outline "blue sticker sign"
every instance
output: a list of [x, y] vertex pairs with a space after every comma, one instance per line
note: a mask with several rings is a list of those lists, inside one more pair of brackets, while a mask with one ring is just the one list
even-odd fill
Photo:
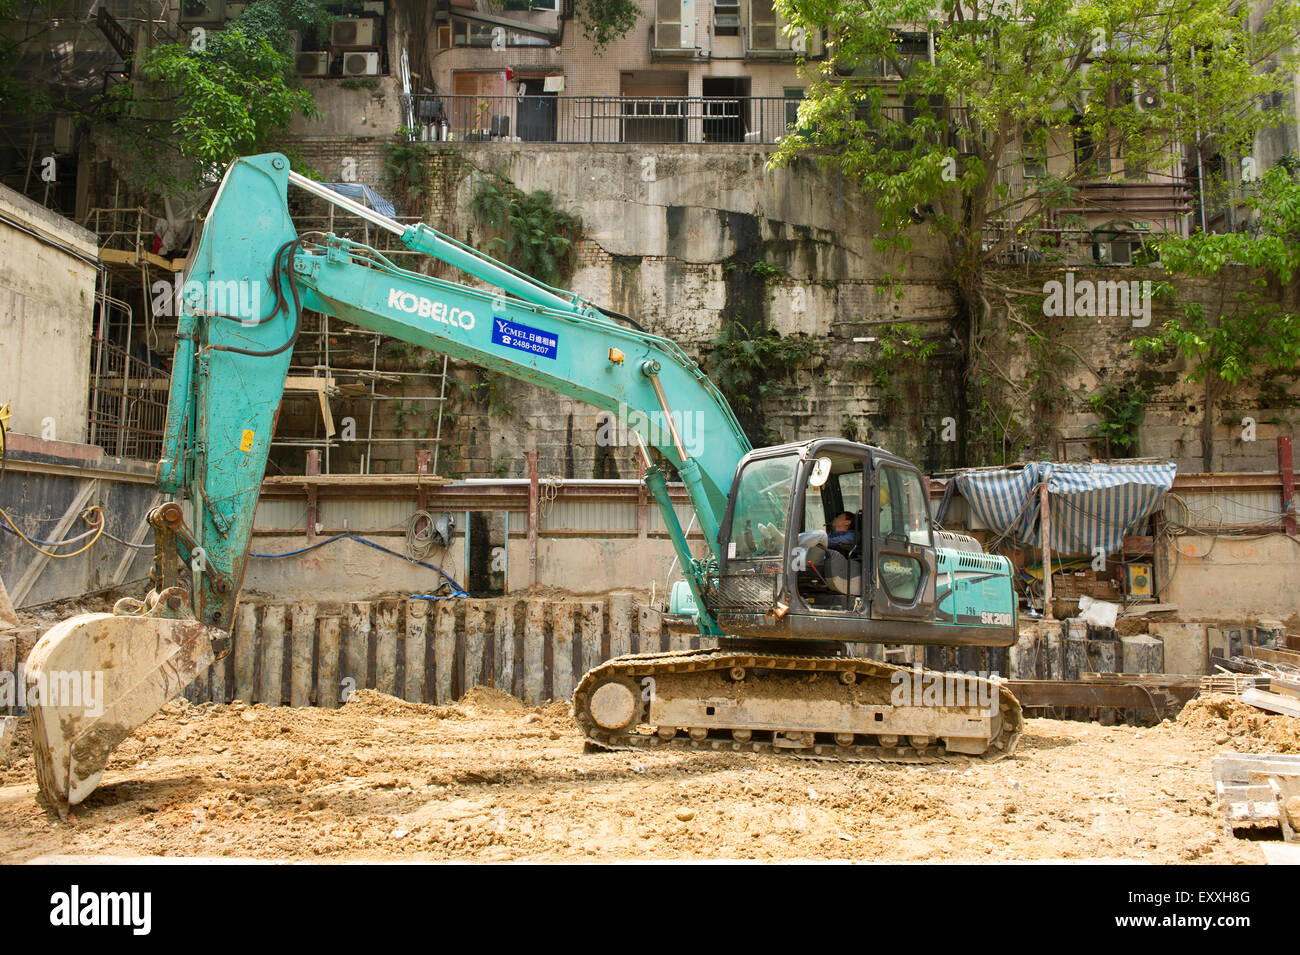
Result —
[[493, 319], [493, 332], [492, 339], [494, 343], [524, 351], [551, 359], [556, 359], [558, 348], [558, 334], [544, 331], [520, 323], [499, 319]]

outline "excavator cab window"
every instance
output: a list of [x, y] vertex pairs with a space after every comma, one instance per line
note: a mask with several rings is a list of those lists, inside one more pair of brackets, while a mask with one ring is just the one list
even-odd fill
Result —
[[919, 473], [890, 463], [879, 466], [876, 478], [874, 548], [879, 600], [873, 601], [873, 616], [913, 616], [929, 614], [933, 601], [935, 559], [928, 502]]
[[783, 557], [787, 519], [799, 458], [795, 453], [768, 458], [761, 458], [750, 462], [741, 473], [732, 518], [730, 540], [735, 550], [728, 557], [741, 560]]

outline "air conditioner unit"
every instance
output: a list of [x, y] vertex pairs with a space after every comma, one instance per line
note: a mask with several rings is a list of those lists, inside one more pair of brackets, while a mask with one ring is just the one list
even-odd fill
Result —
[[378, 51], [363, 52], [357, 51], [344, 54], [343, 61], [343, 75], [348, 76], [368, 76], [379, 75], [379, 55]]
[[373, 18], [341, 18], [334, 21], [331, 30], [330, 43], [334, 46], [352, 46], [367, 47], [376, 45], [376, 31], [377, 21]]
[[183, 26], [194, 25], [220, 24], [225, 22], [224, 0], [181, 0], [178, 22]]
[[296, 71], [302, 76], [328, 76], [329, 54], [323, 51], [310, 51], [308, 52], [300, 52], [295, 55]]
[[1115, 240], [1110, 243], [1110, 263], [1116, 265], [1132, 265], [1132, 242], [1128, 240]]
[[1162, 102], [1161, 90], [1153, 86], [1143, 86], [1139, 85], [1134, 87], [1134, 101], [1136, 108], [1140, 111], [1158, 109]]

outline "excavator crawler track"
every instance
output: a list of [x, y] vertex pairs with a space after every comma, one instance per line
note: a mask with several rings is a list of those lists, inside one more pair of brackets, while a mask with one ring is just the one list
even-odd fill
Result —
[[[905, 668], [858, 658], [811, 655], [776, 655], [729, 648], [620, 656], [591, 669], [583, 678], [573, 696], [573, 715], [589, 745], [610, 750], [660, 750], [677, 749], [770, 753], [817, 760], [916, 763], [942, 762], [956, 755], [994, 762], [1013, 753], [1023, 728], [1022, 708], [1014, 696], [997, 682], [978, 677]], [[936, 699], [917, 693], [922, 687], [945, 687], [949, 696]]]

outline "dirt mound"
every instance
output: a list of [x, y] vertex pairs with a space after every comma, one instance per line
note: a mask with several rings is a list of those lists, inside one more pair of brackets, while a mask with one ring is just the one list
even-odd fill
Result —
[[1245, 744], [1249, 751], [1267, 751], [1283, 753], [1300, 752], [1300, 719], [1265, 712], [1235, 697], [1224, 694], [1210, 694], [1193, 699], [1183, 709], [1176, 720], [1180, 726], [1216, 734], [1218, 742], [1226, 742], [1223, 737], [1233, 738], [1236, 745]]
[[344, 707], [345, 711], [350, 715], [360, 715], [382, 717], [400, 717], [407, 718], [425, 715], [437, 719], [464, 719], [465, 713], [456, 706], [438, 706], [430, 704], [409, 702], [396, 697], [373, 690], [363, 689], [355, 691]]
[[519, 711], [524, 709], [524, 703], [515, 697], [499, 689], [486, 686], [478, 685], [466, 692], [458, 702], [461, 706], [471, 706], [481, 711], [487, 712], [506, 711]]

